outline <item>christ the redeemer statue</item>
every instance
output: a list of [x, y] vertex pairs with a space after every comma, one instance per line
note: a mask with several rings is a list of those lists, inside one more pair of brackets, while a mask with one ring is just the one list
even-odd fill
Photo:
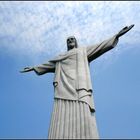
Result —
[[98, 44], [92, 46], [86, 47], [78, 47], [76, 39], [73, 35], [67, 39], [67, 45], [68, 51], [65, 53], [45, 63], [38, 66], [30, 67], [26, 67], [22, 72], [26, 72], [35, 71], [39, 75], [52, 72], [55, 73], [54, 81], [53, 82], [55, 94], [54, 95], [54, 105], [51, 120], [48, 136], [48, 139], [76, 139], [81, 138], [86, 139], [99, 138], [96, 123], [95, 114], [95, 110], [92, 93], [92, 86], [89, 68], [89, 63], [91, 62], [104, 53], [110, 50], [115, 47], [118, 42], [119, 37], [129, 31], [134, 25], [124, 27], [120, 32], [119, 32], [112, 37]]

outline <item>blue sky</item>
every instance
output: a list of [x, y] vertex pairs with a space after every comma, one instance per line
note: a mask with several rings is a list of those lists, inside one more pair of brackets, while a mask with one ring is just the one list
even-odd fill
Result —
[[101, 1], [98, 2], [94, 1], [78, 1], [74, 2], [58, 1], [35, 2], [35, 1], [26, 2], [14, 1], [16, 2], [0, 1], [0, 8], [0, 79], [0, 138], [47, 138], [48, 131], [52, 108], [53, 108], [53, 98], [54, 92], [52, 83], [54, 74], [49, 74], [38, 76], [33, 72], [24, 74], [18, 73], [21, 69], [27, 66], [34, 66], [45, 62], [61, 53], [66, 51], [66, 38], [71, 35], [75, 35], [78, 41], [79, 46], [84, 47], [100, 42], [114, 35], [124, 27], [132, 24], [136, 24], [134, 28], [122, 37], [120, 38], [119, 42], [115, 48], [101, 56], [91, 63], [90, 68], [94, 91], [94, 98], [96, 109], [96, 115], [98, 130], [101, 138], [140, 138], [140, 77], [140, 23], [140, 2], [126, 1], [119, 2]]

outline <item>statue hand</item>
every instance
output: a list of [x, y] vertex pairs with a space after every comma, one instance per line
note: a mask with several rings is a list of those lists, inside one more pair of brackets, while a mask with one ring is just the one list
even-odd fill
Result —
[[132, 25], [124, 27], [117, 35], [118, 38], [127, 32], [132, 28], [134, 27], [134, 24], [132, 24]]
[[28, 72], [34, 70], [34, 68], [32, 67], [25, 67], [21, 72], [20, 70], [21, 73]]

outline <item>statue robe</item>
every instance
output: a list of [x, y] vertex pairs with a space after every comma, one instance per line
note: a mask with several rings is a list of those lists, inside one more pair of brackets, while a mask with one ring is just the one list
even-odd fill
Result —
[[51, 60], [46, 63], [39, 66], [34, 67], [35, 72], [40, 75], [51, 72], [55, 73], [54, 80], [53, 84], [54, 84], [55, 93], [54, 98], [54, 104], [48, 136], [48, 139], [88, 139], [99, 138], [96, 123], [95, 113], [95, 109], [92, 94], [93, 91], [91, 81], [89, 67], [89, 63], [104, 53], [111, 49], [115, 47], [118, 41], [116, 35], [105, 41], [101, 43], [93, 46], [87, 47], [81, 47], [73, 49]]

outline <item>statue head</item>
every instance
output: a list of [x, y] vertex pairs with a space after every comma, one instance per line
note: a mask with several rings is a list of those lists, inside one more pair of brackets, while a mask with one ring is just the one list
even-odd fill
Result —
[[67, 47], [68, 51], [74, 48], [77, 48], [78, 47], [76, 38], [73, 36], [71, 36], [67, 38]]

